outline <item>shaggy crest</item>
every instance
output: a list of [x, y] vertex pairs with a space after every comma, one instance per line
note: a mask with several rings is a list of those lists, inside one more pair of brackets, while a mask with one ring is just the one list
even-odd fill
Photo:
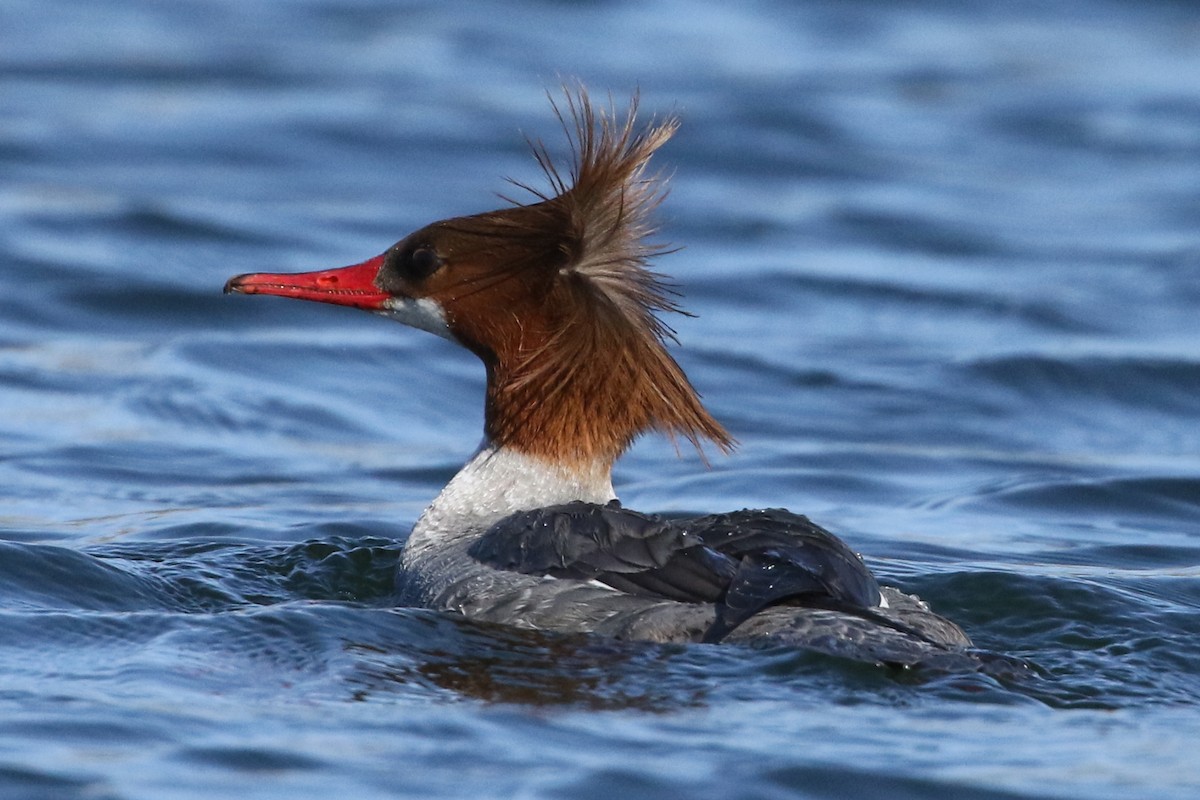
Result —
[[555, 215], [566, 220], [575, 245], [566, 269], [586, 278], [627, 316], [630, 322], [650, 326], [661, 337], [672, 333], [655, 315], [655, 311], [682, 311], [668, 297], [673, 293], [661, 276], [647, 268], [651, 258], [671, 251], [668, 247], [647, 241], [658, 231], [649, 217], [666, 197], [665, 180], [658, 174], [646, 174], [649, 158], [678, 131], [679, 121], [673, 117], [639, 130], [635, 122], [640, 98], [635, 94], [621, 123], [611, 99], [607, 110], [594, 107], [582, 86], [576, 95], [565, 89], [563, 106], [549, 95], [550, 103], [562, 126], [570, 151], [569, 181], [563, 177], [542, 141], [530, 142], [532, 151], [555, 193], [552, 197], [516, 180], [512, 182], [554, 207]]
[[[541, 142], [530, 143], [554, 193], [546, 193], [514, 181], [541, 201], [488, 215], [527, 249], [519, 272], [538, 271], [551, 318], [544, 337], [525, 346], [506, 364], [497, 365], [491, 400], [505, 413], [489, 414], [489, 435], [499, 443], [510, 442], [535, 453], [553, 449], [556, 458], [568, 442], [579, 460], [615, 458], [646, 428], [687, 439], [702, 453], [700, 442], [706, 438], [727, 452], [734, 440], [704, 409], [694, 388], [664, 346], [674, 333], [658, 316], [662, 312], [683, 312], [671, 299], [672, 291], [648, 265], [650, 259], [669, 250], [647, 240], [656, 233], [649, 217], [666, 194], [661, 179], [646, 172], [650, 157], [679, 127], [675, 118], [641, 127], [636, 124], [637, 96], [621, 121], [613, 106], [597, 109], [582, 88], [566, 92], [563, 104], [550, 100], [566, 134], [572, 159], [565, 178]], [[529, 251], [540, 251], [544, 256], [529, 258]]]

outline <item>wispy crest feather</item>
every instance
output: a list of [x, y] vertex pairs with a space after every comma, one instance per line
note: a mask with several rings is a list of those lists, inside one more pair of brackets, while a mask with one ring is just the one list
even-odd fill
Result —
[[[506, 409], [489, 434], [500, 440], [536, 432], [546, 442], [572, 443], [582, 457], [614, 457], [646, 428], [685, 438], [698, 449], [705, 438], [727, 451], [734, 440], [705, 410], [683, 371], [664, 348], [674, 332], [657, 316], [663, 312], [683, 312], [671, 299], [673, 292], [660, 275], [649, 268], [650, 259], [669, 250], [649, 240], [656, 232], [651, 216], [666, 194], [661, 176], [648, 173], [648, 160], [679, 128], [675, 117], [638, 126], [636, 94], [622, 119], [610, 98], [607, 107], [596, 108], [583, 88], [565, 89], [562, 102], [549, 98], [567, 137], [571, 157], [565, 177], [540, 140], [530, 145], [550, 184], [551, 194], [514, 181], [540, 198], [538, 203], [513, 209], [511, 220], [524, 242], [556, 257], [522, 260], [522, 269], [535, 269], [545, 276], [553, 308], [567, 309], [552, 326], [548, 337], [532, 344], [503, 368], [505, 379], [497, 385], [497, 406]], [[580, 420], [580, 430], [547, 430], [569, 420]], [[559, 405], [579, 409], [569, 414], [546, 413]]]
[[646, 174], [650, 157], [677, 132], [679, 122], [673, 116], [638, 129], [637, 120], [639, 97], [634, 93], [622, 122], [610, 95], [608, 107], [597, 109], [582, 85], [573, 90], [565, 86], [561, 104], [553, 95], [547, 95], [564, 131], [570, 150], [569, 172], [565, 179], [542, 142], [531, 142], [532, 151], [555, 193], [552, 197], [523, 184], [518, 184], [552, 204], [569, 222], [579, 251], [570, 253], [566, 268], [584, 276], [635, 322], [651, 325], [657, 333], [670, 335], [670, 330], [654, 315], [656, 311], [680, 312], [663, 277], [648, 268], [649, 259], [670, 251], [668, 247], [648, 241], [658, 231], [650, 217], [666, 196], [666, 180], [659, 174]]

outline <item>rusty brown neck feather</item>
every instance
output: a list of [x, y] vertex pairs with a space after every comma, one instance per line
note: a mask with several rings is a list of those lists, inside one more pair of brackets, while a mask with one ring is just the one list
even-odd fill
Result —
[[632, 324], [611, 301], [582, 280], [569, 280], [555, 287], [538, 309], [526, 309], [508, 318], [521, 322], [491, 330], [491, 348], [478, 350], [488, 369], [485, 433], [494, 444], [573, 467], [609, 466], [640, 434], [653, 430], [687, 439], [699, 449], [702, 440], [710, 440], [726, 451], [733, 443], [728, 434], [706, 410], [682, 370], [666, 350], [656, 330]]

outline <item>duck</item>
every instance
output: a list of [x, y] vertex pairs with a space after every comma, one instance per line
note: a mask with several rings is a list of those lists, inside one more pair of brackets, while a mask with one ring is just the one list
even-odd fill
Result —
[[483, 440], [475, 453], [420, 515], [401, 549], [396, 603], [446, 612], [484, 623], [646, 642], [788, 647], [856, 661], [908, 667], [970, 657], [972, 642], [965, 632], [915, 596], [881, 583], [859, 555], [840, 538], [804, 516], [781, 508], [745, 509], [685, 518], [634, 511], [620, 504], [612, 484], [613, 465], [637, 438], [653, 433], [689, 443], [704, 459], [707, 446], [728, 454], [736, 440], [712, 415], [668, 348], [677, 342], [664, 317], [683, 312], [675, 289], [653, 263], [671, 249], [656, 242], [655, 214], [666, 195], [666, 180], [650, 168], [651, 157], [679, 130], [677, 115], [640, 120], [636, 93], [625, 110], [594, 101], [580, 85], [549, 99], [571, 156], [560, 164], [541, 140], [529, 143], [547, 185], [513, 182], [531, 197], [494, 210], [436, 221], [415, 230], [376, 256], [350, 266], [300, 273], [249, 273], [230, 278], [224, 292], [285, 297], [362, 309], [449, 340], [476, 355], [486, 369]]

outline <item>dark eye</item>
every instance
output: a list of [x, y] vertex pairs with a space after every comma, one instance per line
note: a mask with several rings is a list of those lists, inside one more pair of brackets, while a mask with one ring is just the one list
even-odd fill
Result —
[[434, 245], [428, 243], [429, 240], [423, 237], [411, 237], [388, 249], [384, 256], [384, 265], [379, 274], [379, 285], [386, 290], [394, 292], [403, 291], [427, 279], [441, 268], [445, 262]]
[[406, 277], [412, 280], [422, 280], [428, 277], [438, 270], [442, 264], [442, 260], [432, 248], [425, 246], [418, 246], [407, 253], [403, 263], [403, 269]]

